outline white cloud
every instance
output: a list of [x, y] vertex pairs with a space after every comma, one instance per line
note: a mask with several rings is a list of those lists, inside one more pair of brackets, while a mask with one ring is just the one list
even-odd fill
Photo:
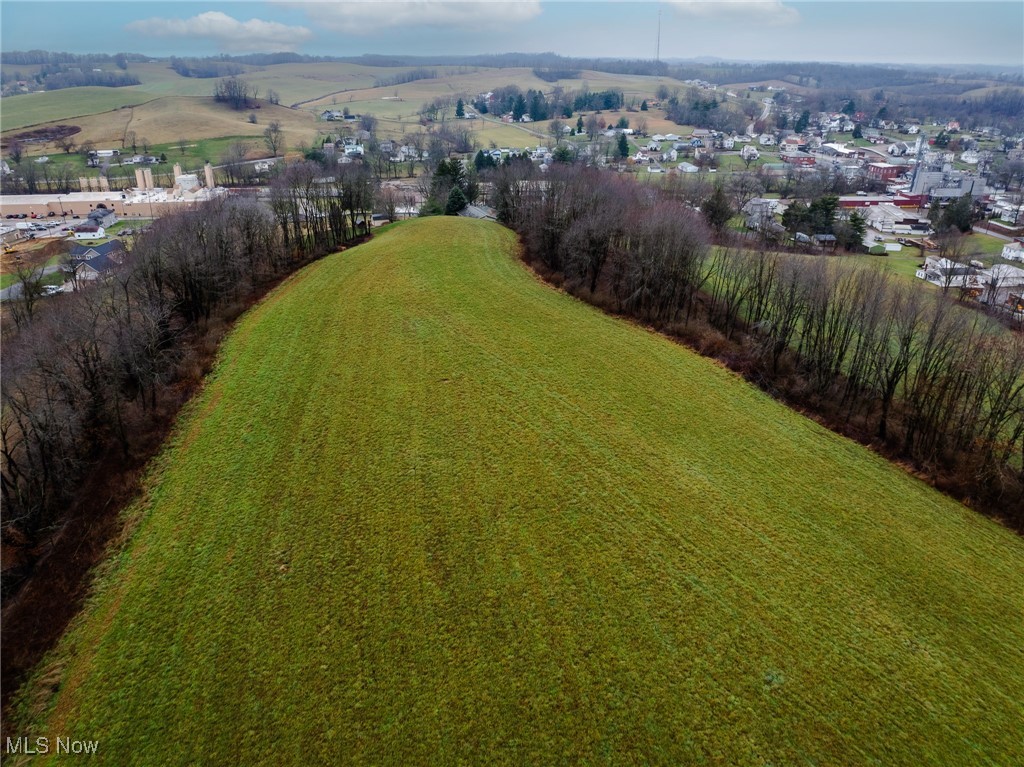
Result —
[[701, 18], [714, 18], [731, 17], [737, 20], [745, 19], [749, 22], [776, 25], [792, 24], [800, 20], [800, 15], [796, 9], [786, 5], [780, 0], [671, 0], [668, 4], [680, 13]]
[[277, 22], [254, 19], [240, 21], [224, 13], [211, 11], [186, 19], [153, 18], [131, 22], [125, 26], [126, 31], [154, 37], [195, 37], [213, 40], [221, 50], [228, 52], [270, 52], [293, 51], [314, 36], [310, 29], [300, 26], [290, 26]]
[[333, 31], [351, 34], [362, 34], [395, 27], [412, 30], [424, 27], [462, 29], [489, 29], [530, 20], [541, 13], [541, 0], [406, 0], [395, 2], [381, 2], [377, 0], [347, 0], [343, 2], [319, 1], [288, 3], [289, 8], [301, 7], [313, 23]]

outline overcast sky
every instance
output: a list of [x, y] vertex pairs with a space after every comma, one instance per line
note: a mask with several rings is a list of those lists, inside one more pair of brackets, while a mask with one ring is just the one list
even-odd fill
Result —
[[136, 52], [154, 56], [287, 51], [327, 55], [528, 52], [551, 51], [570, 56], [655, 58], [659, 12], [661, 16], [661, 58], [715, 56], [728, 59], [887, 62], [902, 64], [998, 64], [1017, 71], [1024, 71], [1024, 1], [981, 2], [929, 0], [916, 2], [748, 0], [645, 2], [610, 2], [586, 0], [496, 2], [491, 0], [385, 2], [324, 0], [209, 3], [155, 0], [71, 2], [64, 0], [1, 0], [0, 5], [0, 40], [4, 51], [36, 49], [78, 52]]

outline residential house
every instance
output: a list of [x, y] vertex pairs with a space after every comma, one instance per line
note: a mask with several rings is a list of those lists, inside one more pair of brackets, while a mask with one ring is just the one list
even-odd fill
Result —
[[90, 212], [87, 217], [87, 222], [103, 228], [108, 228], [117, 222], [117, 218], [113, 210], [109, 210], [105, 207], [98, 207]]
[[71, 273], [75, 280], [85, 281], [95, 280], [107, 274], [114, 268], [122, 263], [125, 255], [124, 247], [119, 240], [111, 240], [102, 244], [86, 246], [75, 243], [71, 247], [69, 254], [69, 266], [64, 269]]
[[770, 134], [761, 134], [758, 138], [759, 144], [763, 146], [772, 146], [776, 144], [775, 137]]
[[983, 291], [980, 297], [982, 301], [992, 306], [1002, 306], [1008, 304], [1012, 304], [1014, 308], [1021, 302], [1021, 298], [1024, 293], [1024, 269], [1006, 264], [998, 264], [988, 269], [983, 271], [981, 280]]
[[104, 228], [91, 223], [85, 223], [78, 226], [74, 229], [74, 239], [79, 240], [87, 240], [100, 239], [106, 236]]
[[798, 136], [792, 135], [783, 139], [780, 148], [782, 153], [786, 154], [799, 152], [804, 148], [805, 144], [804, 140]]
[[1004, 245], [1001, 253], [1001, 257], [1006, 260], [1024, 262], [1024, 244], [1019, 241], [1015, 241]]
[[759, 151], [752, 145], [747, 145], [742, 148], [740, 152], [740, 157], [744, 160], [757, 160], [759, 157]]
[[983, 290], [983, 277], [980, 270], [975, 267], [963, 264], [935, 256], [928, 256], [922, 269], [917, 270], [916, 277], [931, 283], [945, 290], [950, 289], [955, 289], [973, 292], [980, 296]]

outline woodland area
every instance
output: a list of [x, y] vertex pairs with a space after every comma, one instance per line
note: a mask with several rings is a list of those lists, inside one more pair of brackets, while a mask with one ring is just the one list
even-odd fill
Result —
[[716, 357], [777, 398], [809, 411], [832, 428], [911, 465], [931, 483], [1021, 531], [1024, 527], [1024, 339], [1018, 332], [997, 332], [985, 315], [957, 304], [950, 296], [928, 292], [887, 272], [836, 258], [790, 254], [739, 246], [727, 231], [714, 238], [703, 216], [675, 198], [671, 185], [658, 193], [623, 177], [574, 166], [555, 167], [540, 183], [529, 164], [519, 163], [490, 170], [499, 219], [520, 233], [526, 256], [549, 280], [585, 300], [614, 313], [632, 317], [679, 338], [705, 354]]

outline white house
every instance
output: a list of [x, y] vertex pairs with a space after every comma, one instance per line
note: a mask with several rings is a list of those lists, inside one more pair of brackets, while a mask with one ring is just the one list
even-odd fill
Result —
[[740, 157], [744, 160], [757, 160], [759, 157], [759, 151], [752, 145], [747, 145], [742, 148], [740, 152]]
[[1020, 242], [1014, 242], [1004, 245], [1001, 254], [1002, 258], [1007, 260], [1014, 261], [1024, 262], [1024, 245]]
[[983, 282], [984, 276], [979, 269], [943, 258], [928, 255], [923, 269], [916, 270], [916, 278], [924, 280], [944, 289], [955, 289], [976, 290], [980, 293], [983, 289]]
[[981, 280], [983, 292], [980, 299], [991, 305], [1001, 305], [1012, 302], [1019, 303], [1024, 292], [1024, 269], [1006, 264], [998, 264], [981, 273]]
[[772, 146], [776, 144], [775, 137], [770, 134], [761, 134], [758, 139], [759, 144], [763, 146]]
[[90, 240], [105, 238], [105, 231], [103, 227], [92, 224], [83, 224], [76, 228], [74, 232], [74, 238], [77, 240]]

